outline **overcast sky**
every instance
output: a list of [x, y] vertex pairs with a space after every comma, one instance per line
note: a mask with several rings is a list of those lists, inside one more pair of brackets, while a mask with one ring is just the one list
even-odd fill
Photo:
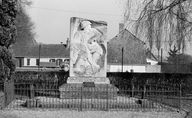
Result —
[[123, 14], [126, 0], [32, 0], [33, 3], [31, 7], [26, 9], [28, 12], [32, 19], [32, 23], [33, 21], [35, 25], [36, 38], [37, 42], [40, 42], [50, 44], [54, 43], [54, 44], [67, 41], [66, 40], [68, 36], [69, 38], [69, 25], [70, 17], [78, 17], [85, 18], [93, 20], [106, 21], [108, 24], [108, 38], [110, 39], [115, 36], [118, 32], [118, 24], [123, 21]]
[[[35, 26], [36, 37], [35, 38], [37, 42], [39, 42], [49, 44], [58, 44], [62, 42], [66, 43], [66, 39], [69, 37], [70, 17], [79, 17], [93, 20], [106, 21], [108, 24], [108, 39], [110, 39], [117, 35], [119, 30], [119, 23], [124, 21], [123, 20], [123, 15], [125, 7], [126, 0], [31, 0], [33, 3], [31, 7], [27, 8], [27, 10], [32, 19], [32, 22], [34, 22]], [[130, 14], [130, 19], [134, 20], [139, 14], [139, 10], [136, 8], [142, 8], [142, 1], [144, 0], [132, 0], [130, 7], [132, 11]], [[131, 27], [133, 23], [129, 23], [127, 29], [131, 31], [132, 33], [132, 31]], [[188, 46], [189, 49], [192, 46]], [[191, 54], [191, 50], [189, 53]]]

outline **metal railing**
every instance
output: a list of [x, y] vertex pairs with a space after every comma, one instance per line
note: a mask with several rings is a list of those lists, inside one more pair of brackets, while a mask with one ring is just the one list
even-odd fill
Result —
[[93, 87], [87, 88], [82, 86], [72, 87], [65, 87], [65, 92], [63, 95], [59, 90], [58, 81], [37, 81], [35, 82], [23, 82], [15, 83], [15, 98], [9, 106], [7, 106], [7, 109], [12, 109], [12, 108], [16, 109], [37, 108], [51, 108], [55, 109], [58, 108], [80, 110], [130, 110], [143, 111], [148, 110], [156, 111], [169, 110], [168, 107], [180, 108], [180, 90], [177, 86], [149, 85], [130, 84], [122, 87], [121, 86], [113, 87], [118, 89], [109, 89], [109, 87], [99, 88], [101, 89], [96, 89]]
[[[109, 86], [101, 87], [88, 87], [76, 85], [72, 86], [66, 86], [62, 93], [59, 89], [63, 85], [67, 85], [66, 81], [68, 77], [68, 73], [58, 72], [17, 72], [14, 77], [14, 85], [7, 83], [8, 84], [2, 83], [0, 87], [5, 94], [5, 101], [10, 104], [5, 108], [10, 109], [27, 109], [38, 108], [45, 109], [49, 108], [54, 109], [65, 109], [88, 110], [123, 110], [146, 111], [153, 110], [157, 111], [168, 110], [175, 108], [180, 109], [182, 101], [185, 97], [188, 99], [192, 89], [191, 85], [192, 81], [192, 75], [188, 74], [174, 74], [152, 73], [108, 73], [107, 75], [113, 88]], [[9, 90], [11, 92], [14, 88], [14, 94], [8, 94]], [[5, 87], [10, 86], [12, 87]]]

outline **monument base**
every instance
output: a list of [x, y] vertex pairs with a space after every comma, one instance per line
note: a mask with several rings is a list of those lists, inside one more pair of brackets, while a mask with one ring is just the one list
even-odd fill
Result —
[[[107, 84], [104, 84], [104, 82], [100, 82], [86, 81], [83, 82], [83, 81], [75, 83], [70, 80], [71, 83], [68, 83], [63, 85], [59, 87], [60, 94], [60, 98], [63, 99], [83, 99], [81, 98], [88, 99], [115, 99], [117, 96], [118, 89], [114, 86], [110, 84], [107, 81]], [[81, 79], [80, 77], [79, 80]], [[95, 79], [90, 79], [93, 80]]]
[[110, 84], [110, 82], [108, 78], [106, 77], [68, 77], [67, 82], [69, 84], [82, 84], [84, 82], [94, 82], [96, 84]]

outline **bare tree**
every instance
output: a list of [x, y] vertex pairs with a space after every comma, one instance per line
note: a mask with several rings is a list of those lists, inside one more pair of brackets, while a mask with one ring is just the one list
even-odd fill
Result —
[[[135, 28], [136, 34], [142, 34], [142, 38], [146, 38], [148, 42], [151, 51], [153, 47], [153, 45], [155, 45], [158, 51], [158, 55], [163, 42], [164, 43], [167, 42], [170, 49], [172, 45], [176, 45], [179, 50], [183, 53], [185, 49], [185, 43], [187, 40], [190, 41], [192, 32], [192, 17], [191, 19], [192, 11], [192, 0], [143, 0], [143, 4], [144, 6], [140, 14], [135, 23]], [[128, 0], [129, 4], [131, 0]], [[128, 17], [130, 16], [126, 16], [124, 17]], [[126, 9], [129, 10], [131, 9]]]
[[19, 9], [18, 14], [16, 18], [17, 35], [17, 42], [15, 43], [14, 48], [29, 47], [35, 45], [37, 45], [37, 43], [35, 39], [34, 24], [31, 20], [31, 19], [27, 13], [26, 14], [26, 10], [25, 7], [30, 6], [32, 4], [31, 1], [27, 0], [19, 0]]

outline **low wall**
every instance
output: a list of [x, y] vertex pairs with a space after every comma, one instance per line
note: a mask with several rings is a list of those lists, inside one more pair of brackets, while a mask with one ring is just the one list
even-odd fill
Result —
[[159, 65], [146, 65], [146, 69], [145, 72], [150, 73], [160, 73], [161, 71], [161, 66]]

